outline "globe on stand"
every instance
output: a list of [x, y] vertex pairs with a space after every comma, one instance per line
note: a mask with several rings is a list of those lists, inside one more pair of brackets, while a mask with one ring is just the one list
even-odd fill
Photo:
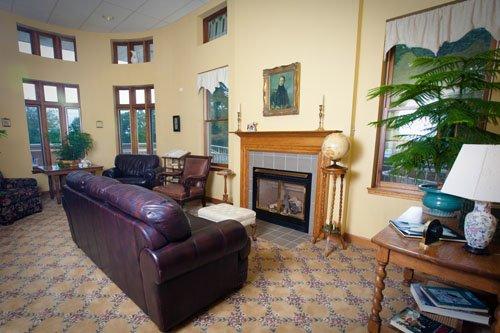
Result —
[[334, 166], [337, 166], [336, 162], [346, 156], [349, 150], [350, 146], [349, 139], [340, 131], [336, 131], [333, 133], [328, 135], [324, 140], [322, 146], [322, 154], [327, 158], [332, 161]]

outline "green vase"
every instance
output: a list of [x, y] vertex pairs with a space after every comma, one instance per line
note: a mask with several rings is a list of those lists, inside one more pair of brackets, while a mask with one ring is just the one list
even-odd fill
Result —
[[455, 212], [461, 210], [464, 199], [459, 197], [443, 193], [439, 190], [435, 184], [423, 184], [418, 186], [424, 193], [422, 200], [423, 205], [428, 208], [428, 213], [435, 216], [444, 217], [451, 217], [455, 215]]

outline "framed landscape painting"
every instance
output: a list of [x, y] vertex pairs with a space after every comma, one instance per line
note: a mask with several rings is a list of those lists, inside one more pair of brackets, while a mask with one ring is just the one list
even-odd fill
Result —
[[299, 113], [300, 71], [300, 63], [297, 62], [292, 64], [263, 70], [264, 86], [263, 92], [264, 106], [263, 115], [266, 116], [291, 115]]

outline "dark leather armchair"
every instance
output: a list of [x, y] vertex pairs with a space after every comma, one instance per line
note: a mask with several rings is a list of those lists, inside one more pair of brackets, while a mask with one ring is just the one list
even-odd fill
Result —
[[158, 186], [154, 188], [154, 190], [175, 200], [182, 206], [185, 202], [193, 200], [201, 199], [203, 207], [206, 205], [205, 194], [205, 189], [206, 183], [210, 169], [211, 160], [211, 156], [188, 155], [185, 158], [183, 171], [168, 172], [162, 173], [159, 177], [160, 182], [163, 182], [165, 177], [174, 176], [180, 176], [179, 183], [169, 183], [164, 186]]
[[19, 219], [33, 214], [42, 211], [42, 205], [40, 193], [39, 193], [36, 180], [32, 178], [4, 178], [0, 172], [0, 225], [8, 225]]
[[102, 175], [106, 177], [112, 178], [126, 184], [138, 185], [146, 188], [151, 189], [158, 184], [157, 179], [158, 174], [162, 171], [160, 164], [160, 158], [156, 155], [143, 155], [122, 154], [115, 156], [115, 167], [104, 171]]

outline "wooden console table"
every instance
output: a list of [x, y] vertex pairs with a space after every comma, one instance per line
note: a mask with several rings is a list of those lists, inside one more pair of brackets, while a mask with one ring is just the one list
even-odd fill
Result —
[[56, 198], [58, 204], [62, 203], [61, 202], [61, 188], [65, 178], [70, 172], [81, 170], [89, 172], [94, 174], [103, 170], [103, 166], [95, 165], [90, 166], [81, 168], [77, 166], [73, 167], [60, 167], [57, 165], [49, 165], [47, 166], [33, 166], [32, 174], [44, 173], [48, 178], [50, 195], [51, 199]]
[[386, 267], [388, 263], [393, 263], [404, 268], [404, 279], [407, 284], [412, 280], [414, 270], [428, 274], [470, 288], [495, 294], [498, 300], [496, 309], [494, 313], [495, 321], [492, 325], [492, 332], [500, 333], [500, 246], [490, 244], [490, 256], [481, 256], [468, 253], [463, 248], [464, 243], [452, 242], [442, 242], [438, 245], [432, 246], [425, 252], [419, 248], [419, 240], [400, 236], [392, 227], [388, 226], [371, 239], [379, 247], [376, 256], [377, 261], [375, 287], [371, 312], [368, 324], [368, 332], [381, 332], [381, 319], [379, 315], [382, 308], [383, 292], [385, 287], [384, 280], [386, 276]]

